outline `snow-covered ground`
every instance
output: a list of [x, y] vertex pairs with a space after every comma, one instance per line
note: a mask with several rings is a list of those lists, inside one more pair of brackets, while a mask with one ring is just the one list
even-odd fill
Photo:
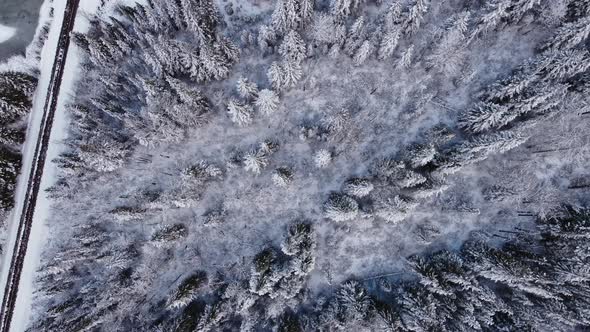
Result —
[[46, 1], [42, 0], [2, 0], [0, 3], [0, 62], [5, 60], [13, 56], [23, 54], [30, 43], [35, 40], [35, 35], [38, 30], [38, 22], [43, 22], [43, 13], [40, 13], [40, 9]]
[[[13, 251], [19, 221], [27, 186], [27, 176], [30, 172], [37, 140], [53, 64], [64, 15], [66, 1], [56, 1], [53, 5], [55, 15], [51, 24], [50, 31], [41, 54], [41, 58], [39, 83], [35, 94], [33, 107], [29, 119], [26, 142], [23, 148], [23, 165], [17, 188], [15, 209], [9, 224], [8, 238], [5, 253], [9, 257], [3, 257], [0, 284], [4, 285], [6, 281], [11, 259], [10, 255]], [[46, 163], [44, 170], [40, 194], [37, 201], [32, 228], [19, 287], [18, 297], [11, 325], [11, 331], [24, 331], [30, 318], [34, 276], [39, 260], [39, 256], [42, 246], [46, 240], [47, 228], [45, 222], [49, 212], [50, 202], [44, 191], [55, 183], [56, 166], [51, 163]], [[78, 52], [75, 47], [71, 47], [68, 56], [61, 86], [61, 92], [52, 129], [50, 145], [47, 152], [47, 160], [51, 161], [60, 154], [67, 124], [66, 114], [62, 111], [73, 89], [73, 84], [78, 73]], [[88, 0], [81, 3], [75, 27], [75, 31], [84, 31], [88, 26], [84, 13], [96, 10], [99, 0]], [[46, 0], [41, 11], [40, 22], [47, 22], [50, 4]], [[0, 289], [3, 297], [4, 288]]]
[[10, 39], [14, 36], [16, 32], [16, 28], [9, 27], [4, 25], [0, 24], [0, 44]]

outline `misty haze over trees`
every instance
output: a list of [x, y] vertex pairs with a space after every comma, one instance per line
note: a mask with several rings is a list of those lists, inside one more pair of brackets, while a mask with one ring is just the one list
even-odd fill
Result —
[[[38, 272], [30, 331], [572, 331], [590, 329], [590, 235], [589, 177], [590, 1], [580, 0], [376, 0], [179, 0], [113, 1], [91, 20], [90, 31], [73, 35], [74, 43], [84, 53], [75, 93], [66, 109], [70, 121], [64, 154], [55, 160], [61, 173], [50, 193], [53, 203], [48, 235]], [[0, 184], [3, 210], [9, 210], [19, 162], [18, 146], [24, 140], [21, 118], [30, 107], [36, 79], [16, 73], [0, 73]]]

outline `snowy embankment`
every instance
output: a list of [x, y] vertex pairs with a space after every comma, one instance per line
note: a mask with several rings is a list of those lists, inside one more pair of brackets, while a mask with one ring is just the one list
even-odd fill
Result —
[[[54, 6], [54, 16], [50, 28], [49, 34], [41, 52], [40, 73], [38, 86], [35, 93], [33, 106], [29, 118], [26, 141], [23, 147], [23, 166], [19, 178], [15, 197], [16, 201], [14, 211], [9, 221], [7, 242], [5, 247], [0, 279], [1, 285], [5, 285], [11, 260], [10, 255], [13, 251], [16, 240], [17, 230], [27, 186], [28, 177], [30, 173], [42, 118], [44, 105], [48, 90], [60, 32], [64, 17], [65, 1], [57, 1], [52, 4], [46, 1], [41, 10], [40, 23], [48, 22], [49, 7]], [[38, 265], [41, 248], [41, 244], [45, 242], [47, 233], [46, 220], [50, 210], [50, 200], [44, 191], [55, 183], [56, 166], [52, 163], [46, 163], [44, 167], [44, 176], [41, 183], [41, 192], [37, 201], [32, 228], [19, 287], [17, 302], [12, 321], [11, 331], [24, 331], [29, 321], [31, 310], [31, 303], [34, 287], [34, 276]], [[57, 111], [52, 128], [50, 144], [47, 153], [47, 160], [51, 161], [59, 155], [63, 148], [62, 142], [65, 137], [67, 122], [67, 116], [63, 111], [73, 90], [74, 82], [78, 74], [78, 49], [72, 47], [68, 56], [63, 77]], [[94, 11], [98, 8], [99, 0], [88, 0], [81, 3], [74, 30], [83, 32], [88, 26], [85, 13]], [[0, 286], [0, 297], [4, 295], [4, 288]], [[40, 24], [38, 30], [44, 25]]]

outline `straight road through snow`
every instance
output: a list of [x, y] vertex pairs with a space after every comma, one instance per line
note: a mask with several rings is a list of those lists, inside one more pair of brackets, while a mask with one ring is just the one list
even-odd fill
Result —
[[22, 271], [35, 210], [36, 203], [40, 189], [49, 143], [53, 121], [55, 115], [59, 93], [70, 42], [70, 35], [73, 29], [77, 11], [79, 4], [79, 0], [68, 0], [66, 6], [51, 74], [50, 81], [43, 110], [43, 117], [40, 125], [38, 138], [36, 144], [22, 210], [20, 215], [16, 241], [10, 263], [8, 278], [5, 285], [4, 295], [0, 312], [0, 332], [9, 332], [17, 298]]

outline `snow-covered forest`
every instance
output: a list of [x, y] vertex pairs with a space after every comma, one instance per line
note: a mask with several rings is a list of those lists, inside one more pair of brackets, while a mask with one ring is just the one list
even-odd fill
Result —
[[36, 78], [26, 73], [13, 71], [7, 71], [5, 72], [0, 72], [0, 107], [2, 111], [2, 115], [0, 119], [0, 210], [3, 215], [12, 208], [14, 204], [14, 193], [16, 182], [16, 178], [19, 172], [21, 160], [19, 148], [24, 141], [26, 125], [23, 124], [23, 118], [28, 112], [32, 105], [32, 94], [36, 85]]
[[590, 117], [590, 1], [584, 0], [180, 0], [110, 1], [91, 21], [89, 32], [74, 34], [75, 45], [84, 52], [82, 71], [66, 111], [70, 121], [65, 153], [55, 160], [61, 175], [50, 191], [53, 206], [36, 283], [30, 331], [571, 331], [590, 329], [590, 148], [588, 132]]

